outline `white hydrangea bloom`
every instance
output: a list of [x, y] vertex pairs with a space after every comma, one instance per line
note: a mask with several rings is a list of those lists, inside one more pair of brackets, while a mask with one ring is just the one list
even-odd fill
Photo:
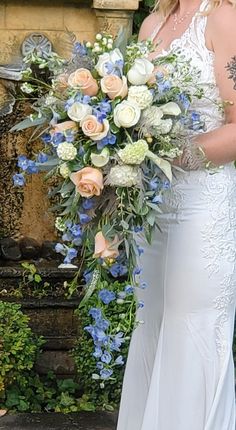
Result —
[[59, 144], [56, 151], [59, 158], [66, 161], [74, 160], [77, 154], [77, 150], [75, 146], [71, 143], [63, 142]]
[[149, 149], [147, 142], [144, 140], [140, 140], [132, 144], [128, 144], [122, 149], [118, 151], [118, 155], [124, 164], [141, 164], [144, 160], [146, 156]]
[[69, 177], [70, 173], [71, 173], [69, 168], [66, 163], [62, 163], [64, 164], [60, 165], [59, 170], [61, 176], [65, 179]]
[[140, 182], [140, 170], [136, 167], [131, 166], [127, 165], [119, 165], [112, 167], [108, 175], [106, 180], [107, 184], [111, 185], [112, 186], [131, 187], [139, 184]]
[[141, 110], [145, 109], [151, 105], [153, 101], [153, 96], [151, 92], [146, 85], [142, 85], [138, 86], [131, 86], [129, 89], [128, 96], [128, 100], [134, 102], [138, 105]]

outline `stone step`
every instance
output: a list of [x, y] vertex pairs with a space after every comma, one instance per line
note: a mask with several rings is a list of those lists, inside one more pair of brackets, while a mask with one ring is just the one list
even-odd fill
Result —
[[81, 412], [82, 413], [64, 414], [58, 413], [28, 414], [6, 415], [0, 419], [0, 430], [115, 430], [116, 426], [117, 414], [105, 412], [103, 413]]

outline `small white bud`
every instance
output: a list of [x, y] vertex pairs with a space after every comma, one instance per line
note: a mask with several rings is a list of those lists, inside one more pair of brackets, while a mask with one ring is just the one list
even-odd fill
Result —
[[96, 36], [96, 40], [100, 41], [101, 39], [102, 41], [102, 36], [99, 32]]
[[113, 47], [113, 45], [109, 43], [107, 44], [107, 48], [111, 50]]
[[86, 48], [91, 48], [92, 46], [91, 42], [87, 42], [86, 44]]
[[102, 44], [105, 45], [107, 44], [107, 38], [104, 37], [102, 40]]
[[113, 44], [113, 39], [111, 38], [109, 38], [108, 41], [109, 44]]

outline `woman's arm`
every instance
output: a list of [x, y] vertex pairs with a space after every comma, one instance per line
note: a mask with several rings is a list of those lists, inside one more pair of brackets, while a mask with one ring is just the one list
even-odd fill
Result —
[[229, 79], [229, 73], [226, 67], [227, 63], [231, 61], [232, 57], [236, 55], [236, 10], [230, 5], [225, 2], [222, 6], [212, 12], [208, 19], [208, 24], [206, 34], [206, 42], [215, 53], [215, 75], [222, 99], [232, 103], [225, 108], [226, 120], [227, 124], [213, 131], [202, 134], [196, 138], [196, 142], [204, 151], [207, 159], [218, 165], [224, 164], [236, 160], [236, 92], [234, 89], [234, 82]]

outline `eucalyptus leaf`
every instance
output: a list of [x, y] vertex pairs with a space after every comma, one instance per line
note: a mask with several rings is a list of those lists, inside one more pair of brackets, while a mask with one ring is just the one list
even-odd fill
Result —
[[29, 117], [17, 124], [9, 130], [12, 132], [24, 130], [29, 128], [34, 127], [38, 125], [42, 125], [47, 122], [47, 118], [43, 117], [32, 120]]

